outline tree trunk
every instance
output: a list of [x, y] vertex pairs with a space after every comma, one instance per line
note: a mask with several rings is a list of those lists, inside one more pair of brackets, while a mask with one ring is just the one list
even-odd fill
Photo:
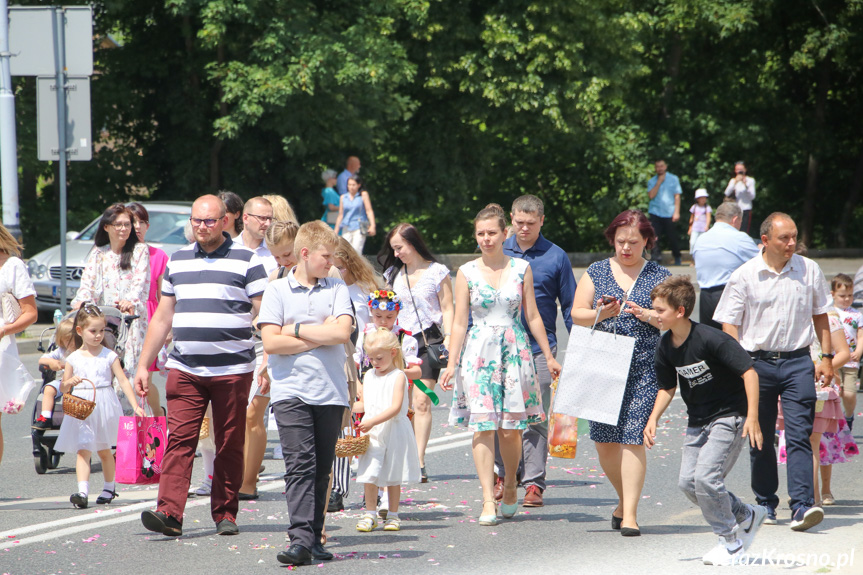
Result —
[[[218, 192], [221, 187], [220, 160], [220, 154], [223, 147], [223, 140], [217, 136], [212, 144], [210, 154], [210, 178], [209, 188], [212, 194]], [[217, 94], [219, 105], [219, 116], [224, 117], [228, 115], [228, 109], [224, 99], [224, 92], [220, 84], [217, 87]], [[220, 42], [217, 48], [217, 60], [220, 67], [224, 62], [224, 43]]]
[[857, 165], [852, 180], [848, 195], [841, 214], [837, 237], [838, 243], [841, 248], [846, 248], [848, 243], [848, 228], [850, 224], [854, 209], [857, 206], [863, 184], [863, 151], [858, 157]]
[[830, 68], [831, 63], [828, 59], [821, 64], [817, 90], [814, 114], [814, 124], [810, 140], [814, 145], [809, 155], [806, 186], [804, 196], [802, 221], [800, 228], [800, 239], [806, 247], [811, 248], [813, 238], [815, 214], [816, 209], [815, 204], [818, 192], [818, 174], [820, 150], [820, 143], [824, 141], [824, 127], [830, 79]]
[[661, 98], [662, 104], [662, 108], [660, 116], [661, 121], [669, 119], [672, 112], [670, 112], [677, 78], [679, 74], [680, 64], [682, 57], [682, 40], [679, 34], [675, 33], [672, 37], [672, 42], [670, 47], [667, 67], [666, 72], [667, 77]]

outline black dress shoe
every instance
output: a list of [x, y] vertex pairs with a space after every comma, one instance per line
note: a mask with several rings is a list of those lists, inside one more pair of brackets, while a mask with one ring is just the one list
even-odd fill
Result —
[[235, 522], [227, 518], [225, 518], [217, 523], [217, 535], [225, 535], [227, 536], [239, 534], [239, 529]]
[[238, 499], [241, 501], [248, 501], [257, 500], [259, 497], [257, 490], [252, 494], [247, 494], [242, 492], [238, 492]]
[[621, 530], [622, 518], [619, 518], [613, 515], [612, 514], [611, 521], [611, 526], [613, 530]]
[[177, 520], [160, 511], [147, 511], [142, 512], [141, 517], [142, 523], [146, 529], [168, 536], [182, 536], [182, 524]]
[[344, 508], [343, 498], [338, 492], [333, 491], [330, 496], [327, 508], [327, 512], [332, 513], [332, 512], [343, 511], [345, 507]]
[[325, 547], [320, 543], [315, 543], [311, 550], [311, 555], [314, 560], [319, 560], [328, 561], [333, 559], [333, 554], [325, 549]]
[[636, 537], [641, 535], [639, 528], [621, 527], [621, 535], [625, 537]]
[[97, 499], [96, 503], [101, 505], [102, 504], [107, 504], [112, 502], [115, 497], [116, 499], [119, 495], [116, 492], [112, 491], [103, 490], [102, 494], [103, 493], [109, 493], [110, 495], [106, 497], [100, 494], [100, 495]]
[[83, 509], [88, 507], [88, 495], [82, 492], [70, 495], [70, 501], [74, 507], [78, 508]]
[[287, 550], [279, 552], [277, 555], [277, 559], [280, 563], [297, 566], [302, 565], [310, 565], [312, 560], [312, 556], [309, 550], [298, 544], [292, 544]]

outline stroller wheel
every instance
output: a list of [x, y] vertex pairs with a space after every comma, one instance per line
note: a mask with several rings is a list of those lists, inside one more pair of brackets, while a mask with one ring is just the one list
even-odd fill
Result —
[[56, 452], [52, 449], [49, 450], [49, 455], [48, 468], [52, 470], [58, 468], [59, 464], [62, 454]]
[[34, 457], [34, 466], [37, 473], [41, 475], [46, 473], [48, 466], [48, 459], [46, 455], [40, 455]]

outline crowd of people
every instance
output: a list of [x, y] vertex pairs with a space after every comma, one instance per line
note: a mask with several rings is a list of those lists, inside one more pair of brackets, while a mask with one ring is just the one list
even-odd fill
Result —
[[[762, 222], [759, 246], [745, 232], [755, 185], [740, 161], [724, 195], [732, 199], [711, 210], [701, 189], [690, 212], [691, 249], [701, 293], [700, 323], [691, 321], [697, 290], [686, 276], [673, 276], [657, 256], [659, 235], [668, 236], [676, 263], [681, 263], [674, 223], [680, 219], [680, 183], [661, 159], [647, 187], [650, 210], [623, 210], [604, 231], [614, 255], [591, 264], [577, 282], [565, 251], [543, 236], [544, 204], [532, 194], [516, 198], [508, 213], [496, 203], [479, 210], [472, 225], [480, 256], [458, 268], [455, 275], [434, 256], [416, 226], [399, 222], [389, 230], [377, 259], [381, 274], [361, 255], [366, 237], [377, 232], [369, 195], [358, 175], [360, 160], [351, 156], [343, 172], [324, 171], [323, 217], [301, 224], [282, 196], [258, 196], [244, 202], [232, 192], [201, 196], [193, 203], [187, 233], [190, 244], [169, 256], [146, 244], [148, 214], [141, 204], [113, 204], [104, 213], [72, 308], [77, 313], [57, 327], [58, 350], [41, 362], [65, 373], [53, 390], [80, 396], [117, 384], [140, 416], [139, 397], [162, 413], [152, 373], [165, 368], [168, 439], [162, 462], [156, 509], [142, 512], [143, 526], [167, 536], [181, 536], [195, 453], [207, 418], [211, 445], [202, 449], [206, 480], [194, 492], [209, 496], [218, 535], [236, 535], [239, 501], [257, 498], [257, 483], [266, 445], [265, 414], [274, 413], [285, 471], [289, 547], [276, 555], [279, 563], [302, 565], [334, 557], [326, 548], [325, 512], [343, 509], [351, 478], [350, 457], [336, 457], [336, 444], [365, 436], [356, 469], [366, 508], [356, 530], [399, 530], [400, 485], [431, 480], [425, 457], [438, 385], [453, 392], [449, 421], [473, 431], [473, 456], [483, 497], [478, 524], [490, 527], [518, 512], [520, 483], [525, 507], [543, 507], [548, 451], [547, 415], [553, 381], [560, 377], [556, 326], [559, 306], [567, 329], [593, 329], [633, 338], [634, 348], [616, 423], [589, 422], [602, 470], [619, 496], [611, 515], [611, 528], [628, 537], [641, 535], [637, 514], [647, 470], [646, 448], [654, 446], [659, 419], [679, 386], [689, 414], [679, 485], [686, 497], [699, 506], [720, 542], [703, 556], [706, 564], [729, 565], [746, 551], [762, 524], [778, 522], [778, 464], [787, 461], [792, 530], [805, 531], [818, 524], [831, 503], [831, 468], [857, 452], [849, 431], [854, 422], [863, 318], [852, 306], [854, 280], [840, 273], [830, 291], [818, 264], [797, 253], [797, 229], [791, 216], [776, 212]], [[69, 499], [77, 508], [89, 506], [89, 457], [95, 451], [103, 461], [104, 486], [95, 503], [106, 504], [117, 498], [110, 447], [122, 411], [116, 394], [103, 392], [90, 419], [64, 418], [57, 445], [76, 456], [77, 490]], [[3, 347], [14, 349], [14, 335], [36, 320], [34, 297], [16, 241], [0, 227], [0, 289], [20, 302], [21, 317], [0, 327]], [[102, 347], [103, 304], [139, 316], [120, 354]], [[746, 505], [725, 487], [724, 478], [748, 442], [755, 505]], [[52, 397], [33, 426], [51, 421]], [[779, 453], [773, 445], [777, 426], [782, 434]]]

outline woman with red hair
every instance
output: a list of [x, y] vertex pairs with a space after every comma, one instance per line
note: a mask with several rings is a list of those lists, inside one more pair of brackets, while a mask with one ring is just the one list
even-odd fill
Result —
[[655, 262], [645, 260], [644, 255], [656, 243], [656, 234], [647, 217], [639, 210], [627, 210], [618, 215], [604, 233], [615, 250], [614, 256], [591, 264], [578, 282], [571, 314], [573, 323], [589, 327], [593, 325], [600, 308], [596, 329], [609, 332], [613, 331], [636, 338], [635, 346], [617, 426], [590, 421], [590, 438], [595, 442], [601, 466], [618, 494], [619, 502], [612, 514], [612, 527], [626, 537], [640, 535], [636, 516], [646, 471], [646, 458], [643, 443], [643, 432], [653, 407], [658, 389], [654, 364], [654, 354], [660, 335], [656, 314], [651, 308], [650, 291], [670, 275], [669, 271]]

